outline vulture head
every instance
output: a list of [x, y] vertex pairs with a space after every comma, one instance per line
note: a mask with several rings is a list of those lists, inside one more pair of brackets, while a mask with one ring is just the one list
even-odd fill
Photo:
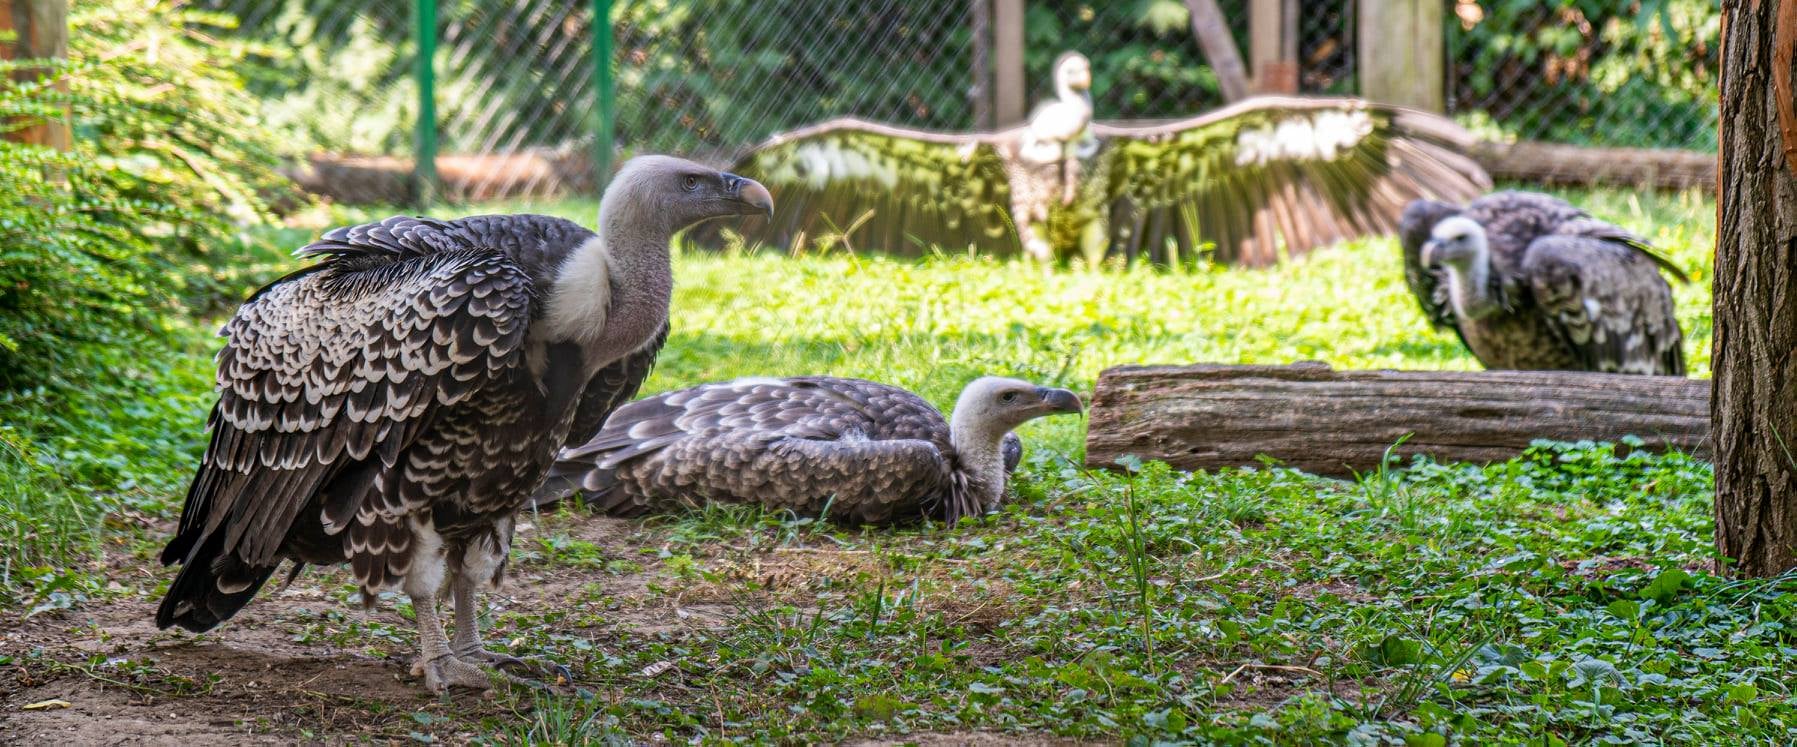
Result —
[[1454, 216], [1436, 223], [1431, 232], [1430, 240], [1424, 244], [1421, 260], [1425, 266], [1443, 266], [1450, 270], [1469, 274], [1474, 268], [1485, 265], [1488, 260], [1489, 248], [1484, 229], [1480, 224], [1466, 217]]
[[1058, 56], [1053, 66], [1056, 91], [1060, 98], [1067, 99], [1083, 95], [1091, 88], [1092, 82], [1091, 70], [1089, 60], [1082, 54], [1076, 51], [1067, 51]]
[[773, 215], [773, 201], [770, 192], [757, 181], [707, 167], [681, 158], [659, 155], [634, 157], [623, 166], [608, 187], [602, 200], [601, 225], [654, 226], [669, 234], [710, 219], [733, 216]]
[[[950, 420], [950, 438], [965, 474], [967, 490], [952, 497], [946, 514], [950, 524], [962, 516], [994, 511], [1003, 497], [1006, 480], [1013, 463], [1007, 449], [1014, 428], [1032, 419], [1057, 414], [1077, 414], [1083, 411], [1081, 400], [1070, 390], [1038, 386], [1018, 379], [999, 377], [983, 377], [968, 384], [958, 398]], [[1014, 446], [1017, 457], [1021, 458], [1021, 441]]]

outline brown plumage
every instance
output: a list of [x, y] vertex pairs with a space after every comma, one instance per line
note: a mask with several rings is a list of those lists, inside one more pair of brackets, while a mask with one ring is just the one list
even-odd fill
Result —
[[1685, 279], [1677, 268], [1654, 252], [1644, 239], [1552, 196], [1523, 192], [1501, 192], [1479, 198], [1463, 207], [1432, 201], [1416, 201], [1406, 208], [1400, 231], [1407, 283], [1433, 325], [1454, 330], [1488, 369], [1549, 369], [1673, 375], [1685, 374], [1681, 332], [1674, 311], [1671, 289], [1660, 271]]
[[[417, 668], [433, 691], [452, 685], [485, 686], [480, 664], [516, 661], [482, 649], [476, 630], [475, 590], [500, 581], [515, 512], [540, 484], [560, 446], [589, 438], [610, 408], [634, 395], [666, 335], [672, 279], [667, 242], [674, 232], [709, 217], [769, 211], [772, 200], [759, 184], [677, 159], [645, 156], [625, 166], [602, 202], [600, 233], [544, 215], [486, 216], [450, 221], [400, 217], [331, 232], [299, 253], [322, 260], [257, 291], [221, 330], [228, 341], [218, 356], [218, 400], [209, 423], [213, 437], [189, 491], [176, 535], [162, 553], [163, 562], [182, 566], [157, 612], [157, 624], [204, 632], [237, 613], [283, 562], [350, 565], [369, 602], [380, 589], [401, 588], [413, 598], [423, 651]], [[445, 587], [454, 591], [458, 633], [451, 649], [437, 616], [436, 601]]]
[[[1057, 96], [1020, 127], [993, 133], [937, 133], [842, 118], [775, 136], [738, 161], [734, 170], [762, 180], [781, 193], [781, 208], [770, 222], [746, 233], [746, 239], [783, 248], [807, 242], [837, 240], [854, 248], [914, 255], [936, 250], [1027, 254], [1042, 259], [1080, 255], [1092, 262], [1106, 256], [1165, 263], [1194, 260], [1207, 245], [1217, 261], [1247, 265], [1271, 265], [1283, 250], [1293, 256], [1345, 239], [1393, 231], [1404, 204], [1415, 198], [1467, 201], [1490, 187], [1486, 173], [1464, 153], [1473, 138], [1449, 120], [1432, 114], [1345, 98], [1257, 98], [1187, 120], [1155, 123], [1093, 123], [1085, 58], [1068, 54], [1057, 68]], [[699, 232], [694, 237], [704, 246], [724, 243], [716, 232]]]
[[594, 438], [562, 453], [538, 498], [546, 504], [578, 490], [603, 511], [628, 516], [706, 501], [748, 503], [856, 524], [883, 524], [934, 518], [954, 523], [959, 517], [994, 510], [1002, 497], [1007, 473], [1015, 466], [1013, 428], [1035, 417], [1080, 411], [1079, 399], [1068, 390], [1039, 387], [1014, 379], [986, 377], [966, 386], [949, 421], [923, 398], [899, 388], [858, 379], [799, 377], [786, 379], [750, 378], [664, 393], [621, 407]]

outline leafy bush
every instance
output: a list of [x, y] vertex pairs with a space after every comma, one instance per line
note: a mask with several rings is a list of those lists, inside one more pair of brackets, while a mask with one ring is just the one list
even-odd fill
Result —
[[1548, 3], [1493, 0], [1459, 0], [1450, 21], [1449, 42], [1458, 112], [1472, 114], [1468, 124], [1503, 135], [1593, 145], [1714, 148], [1716, 141], [1716, 95], [1719, 78], [1720, 8], [1713, 0], [1556, 0]]
[[[113, 0], [80, 6], [72, 17], [69, 61], [0, 64], [0, 121], [16, 128], [67, 115], [76, 139], [68, 152], [8, 141], [0, 141], [0, 253], [0, 389], [77, 379], [94, 347], [129, 345], [164, 329], [161, 317], [183, 305], [211, 304], [222, 291], [209, 268], [243, 243], [238, 227], [265, 215], [264, 195], [281, 190], [271, 136], [256, 123], [256, 105], [233, 70], [244, 58], [244, 48], [214, 35], [230, 18], [181, 9], [170, 4]], [[14, 82], [9, 74], [21, 68], [45, 71], [35, 80]]]

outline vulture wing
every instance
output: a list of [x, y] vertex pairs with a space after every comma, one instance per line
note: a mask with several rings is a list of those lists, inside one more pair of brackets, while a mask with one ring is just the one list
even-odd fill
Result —
[[1551, 235], [1534, 241], [1523, 259], [1521, 277], [1550, 325], [1584, 365], [1585, 370], [1645, 374], [1685, 375], [1681, 336], [1668, 283], [1660, 275], [1655, 256], [1630, 244], [1577, 235]]
[[530, 315], [531, 285], [525, 273], [503, 254], [459, 243], [448, 224], [419, 219], [396, 218], [332, 232], [300, 253], [325, 256], [324, 262], [274, 282], [256, 293], [221, 330], [230, 339], [218, 356], [218, 399], [210, 418], [211, 440], [188, 494], [176, 536], [160, 556], [165, 564], [184, 563], [158, 613], [157, 624], [207, 630], [246, 602], [279, 564], [281, 545], [303, 508], [318, 500], [325, 531], [339, 532], [356, 513], [381, 467], [391, 467], [439, 409], [464, 400], [516, 360]]
[[670, 327], [666, 323], [645, 347], [599, 370], [586, 384], [578, 404], [574, 420], [564, 443], [564, 447], [573, 447], [583, 443], [595, 436], [611, 413], [634, 397], [651, 372], [660, 349], [665, 345]]
[[859, 380], [821, 378], [747, 379], [671, 392], [619, 407], [594, 439], [562, 453], [538, 497], [539, 504], [582, 490], [609, 514], [636, 515], [670, 502], [711, 500], [754, 503], [816, 516], [827, 506], [831, 516], [856, 522], [879, 523], [893, 520], [904, 506], [916, 507], [922, 496], [940, 493], [949, 483], [951, 466], [946, 423], [928, 403], [905, 391]]
[[1418, 197], [1463, 202], [1490, 188], [1489, 176], [1464, 153], [1472, 137], [1449, 120], [1423, 112], [1347, 99], [1265, 97], [1248, 100], [1196, 118], [1148, 126], [1094, 125], [1095, 134], [1103, 142], [1095, 177], [1104, 183], [1113, 251], [1167, 264], [1191, 257], [1199, 246], [1211, 243], [1219, 261], [1258, 266], [1277, 262], [1280, 240], [1292, 256], [1345, 239], [1395, 230], [1403, 206]]
[[[937, 246], [950, 250], [976, 246], [982, 253], [1014, 253], [1021, 247], [1009, 215], [1011, 196], [1004, 165], [997, 148], [1006, 135], [948, 134], [892, 127], [853, 119], [838, 119], [775, 136], [737, 162], [734, 172], [760, 181], [780, 197], [773, 217], [762, 225], [747, 227], [745, 239], [785, 249], [813, 242], [839, 240], [856, 248], [916, 256]], [[691, 234], [697, 243], [716, 246], [722, 243], [714, 227], [702, 226]]]

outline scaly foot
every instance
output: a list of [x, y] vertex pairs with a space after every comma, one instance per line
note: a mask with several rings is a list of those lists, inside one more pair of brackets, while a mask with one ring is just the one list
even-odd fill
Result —
[[473, 664], [490, 666], [511, 677], [521, 680], [540, 680], [540, 684], [556, 687], [570, 685], [573, 681], [571, 673], [565, 666], [543, 657], [518, 657], [491, 651], [478, 647], [469, 651], [457, 652], [456, 657]]
[[428, 689], [433, 693], [442, 694], [452, 687], [472, 688], [484, 691], [492, 689], [493, 679], [489, 672], [479, 666], [457, 658], [451, 655], [445, 655], [427, 661], [421, 658], [414, 662], [412, 669], [413, 676], [422, 676]]

